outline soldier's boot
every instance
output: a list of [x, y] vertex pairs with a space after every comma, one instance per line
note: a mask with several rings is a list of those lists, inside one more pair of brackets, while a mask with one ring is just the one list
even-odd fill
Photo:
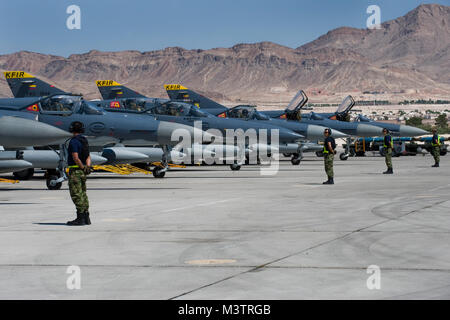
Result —
[[86, 225], [91, 225], [91, 221], [89, 215], [89, 211], [86, 211], [84, 214], [84, 220]]
[[328, 177], [328, 180], [322, 183], [325, 185], [333, 185], [334, 183], [334, 178]]
[[435, 163], [432, 167], [439, 167], [439, 163]]
[[82, 213], [77, 212], [77, 217], [76, 219], [72, 221], [68, 221], [67, 224], [67, 225], [72, 226], [81, 226], [85, 225], [85, 220]]
[[383, 172], [383, 174], [393, 174], [393, 169], [392, 168], [388, 168], [387, 171]]

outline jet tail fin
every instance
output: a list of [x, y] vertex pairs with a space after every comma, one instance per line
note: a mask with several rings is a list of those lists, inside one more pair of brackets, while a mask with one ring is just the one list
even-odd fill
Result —
[[116, 82], [113, 80], [96, 80], [96, 84], [101, 95], [104, 100], [108, 100], [120, 98], [145, 98], [145, 96]]
[[8, 84], [15, 98], [34, 97], [38, 97], [51, 95], [56, 94], [62, 94], [66, 93], [66, 92], [56, 87], [45, 82], [26, 72], [22, 71], [5, 71], [4, 74]]
[[170, 99], [173, 101], [183, 102], [193, 104], [204, 111], [205, 111], [214, 115], [219, 115], [229, 110], [228, 108], [214, 101], [183, 86], [179, 84], [168, 84], [163, 86], [164, 87]]

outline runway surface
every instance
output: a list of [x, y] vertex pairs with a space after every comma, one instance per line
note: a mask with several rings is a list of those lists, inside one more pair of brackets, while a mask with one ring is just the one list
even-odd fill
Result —
[[[66, 183], [61, 191], [47, 191], [44, 180], [38, 178], [15, 185], [0, 184], [0, 299], [433, 299], [450, 298], [450, 156], [442, 157], [441, 168], [431, 168], [432, 158], [428, 156], [394, 158], [395, 175], [387, 176], [380, 173], [385, 170], [384, 159], [379, 157], [351, 158], [347, 161], [335, 160], [336, 186], [322, 186], [325, 176], [321, 159], [309, 155], [299, 166], [292, 166], [288, 160], [281, 161], [279, 174], [272, 176], [262, 176], [257, 166], [244, 167], [240, 172], [232, 172], [227, 166], [195, 167], [168, 172], [165, 178], [160, 180], [144, 175], [119, 176], [111, 174], [92, 174], [88, 181], [92, 226], [68, 227], [64, 223], [75, 218]], [[68, 266], [78, 266], [81, 271], [81, 289], [67, 289]], [[369, 290], [367, 268], [373, 265], [380, 267], [380, 289]]]

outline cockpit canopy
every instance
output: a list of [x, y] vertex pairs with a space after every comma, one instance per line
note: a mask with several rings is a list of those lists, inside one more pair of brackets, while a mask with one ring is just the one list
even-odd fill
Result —
[[267, 116], [257, 111], [255, 106], [245, 105], [240, 105], [231, 109], [227, 112], [227, 116], [230, 118], [249, 120], [268, 120], [271, 119]]
[[178, 116], [204, 117], [208, 117], [208, 114], [202, 111], [198, 108], [190, 104], [178, 102], [167, 101], [167, 102], [162, 103], [157, 102], [148, 110], [153, 114], [157, 115]]
[[299, 90], [298, 92], [291, 101], [288, 105], [286, 109], [288, 111], [296, 111], [299, 109], [300, 109], [307, 103], [308, 99], [307, 95], [306, 94], [303, 90]]
[[45, 112], [72, 113], [80, 109], [82, 98], [81, 96], [63, 95], [56, 95], [45, 98], [40, 101], [41, 109], [44, 113]]
[[40, 103], [41, 112], [50, 114], [65, 115], [69, 115], [73, 113], [83, 113], [91, 115], [100, 115], [105, 113], [101, 109], [96, 106], [91, 102], [83, 100], [82, 96], [72, 95], [54, 95], [41, 100]]
[[352, 96], [350, 96], [350, 95], [346, 97], [340, 105], [337, 110], [336, 113], [340, 114], [343, 113], [347, 113], [352, 109], [355, 104], [355, 102]]
[[106, 105], [103, 101], [102, 105], [106, 110], [113, 111], [136, 112], [143, 112], [147, 111], [148, 107], [145, 105], [148, 103], [153, 102], [154, 99], [145, 99], [133, 98], [129, 98], [127, 99], [120, 99], [108, 101], [107, 100]]

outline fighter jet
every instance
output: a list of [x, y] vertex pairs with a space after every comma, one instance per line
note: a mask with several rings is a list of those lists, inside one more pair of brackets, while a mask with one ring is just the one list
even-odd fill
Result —
[[[192, 103], [203, 110], [223, 118], [243, 118], [268, 122], [268, 123], [286, 128], [303, 135], [306, 140], [315, 141], [323, 140], [323, 133], [326, 125], [318, 122], [308, 123], [297, 121], [290, 121], [284, 117], [280, 117], [287, 112], [285, 110], [283, 113], [277, 112], [279, 119], [273, 118], [267, 115], [265, 111], [258, 112], [255, 106], [237, 106], [230, 109], [179, 84], [170, 84], [165, 86], [167, 93], [172, 101], [179, 101]], [[319, 149], [324, 149], [322, 147], [308, 143], [309, 148], [302, 147], [298, 152], [285, 152], [285, 155], [292, 155], [291, 162], [295, 165], [300, 163], [303, 152], [315, 152]], [[287, 107], [294, 109], [299, 105], [303, 106], [303, 101], [298, 99], [299, 95], [298, 93]], [[338, 128], [333, 128], [333, 136], [336, 138], [343, 138], [348, 136], [348, 132], [342, 132]], [[306, 95], [302, 96], [307, 100]]]
[[[162, 146], [165, 155], [162, 160], [164, 166], [156, 169], [161, 174], [167, 170], [167, 161], [170, 157], [170, 148], [180, 142], [172, 140], [172, 133], [176, 130], [183, 130], [192, 141], [195, 135], [202, 137], [200, 141], [211, 142], [213, 135], [186, 125], [156, 120], [153, 116], [148, 114], [144, 117], [141, 115], [110, 112], [98, 107], [93, 103], [85, 100], [79, 95], [61, 93], [62, 90], [41, 82], [36, 84], [35, 91], [49, 93], [49, 96], [31, 96], [19, 98], [8, 98], [0, 99], [0, 112], [6, 115], [37, 120], [62, 129], [67, 130], [74, 121], [81, 121], [85, 126], [87, 135], [91, 146], [102, 147], [106, 145], [119, 143], [128, 146], [146, 147], [156, 145]], [[9, 71], [4, 73], [12, 92], [22, 94], [25, 90], [15, 90], [16, 86], [25, 84], [17, 81], [25, 74], [19, 71]], [[41, 86], [47, 87], [41, 90]]]
[[[281, 111], [262, 111], [260, 112], [274, 118], [280, 118], [300, 122], [306, 124], [322, 126], [337, 130], [347, 135], [362, 137], [369, 137], [381, 135], [381, 129], [370, 125], [354, 123], [348, 123], [324, 118], [317, 114], [314, 114], [309, 117], [303, 117], [301, 110], [307, 102], [308, 98], [305, 92], [300, 90], [291, 101], [285, 110]], [[228, 111], [229, 109], [199, 94], [180, 85], [166, 85], [166, 90], [171, 100], [176, 101], [192, 101], [192, 103], [197, 104], [203, 109], [208, 112], [212, 112], [217, 113], [221, 117], [223, 113]]]
[[[429, 134], [427, 131], [412, 126], [388, 123], [381, 121], [375, 121], [368, 118], [360, 114], [356, 118], [354, 122], [376, 126], [382, 128], [386, 128], [390, 131], [393, 136], [402, 137], [414, 137]], [[326, 118], [333, 120], [336, 120], [350, 122], [351, 120], [350, 113], [355, 104], [353, 97], [349, 94], [338, 107], [334, 113], [321, 113], [317, 114], [321, 117]], [[315, 114], [313, 113], [309, 114], [303, 114], [302, 117], [310, 117]]]
[[[164, 99], [148, 98], [112, 80], [98, 80], [96, 83], [101, 94], [105, 100], [96, 103], [104, 108], [123, 111], [127, 110], [139, 112], [146, 112], [151, 114], [160, 120], [192, 125], [197, 121], [201, 121], [203, 130], [214, 129], [218, 129], [225, 138], [227, 129], [242, 129], [244, 132], [250, 129], [254, 129], [258, 137], [261, 130], [266, 130], [270, 139], [271, 130], [277, 130], [279, 135], [279, 145], [276, 152], [298, 152], [299, 148], [297, 141], [304, 139], [303, 135], [284, 126], [280, 126], [275, 122], [261, 122], [251, 118], [242, 119], [219, 117], [213, 115], [202, 111], [196, 106], [192, 104], [181, 102], [175, 102]], [[259, 150], [258, 143], [251, 148], [246, 148], [247, 152], [255, 151]], [[311, 127], [309, 132], [315, 131], [321, 131], [320, 135], [323, 135], [323, 130]], [[231, 168], [236, 171], [240, 166], [232, 163]]]
[[4, 116], [0, 111], [0, 173], [14, 172], [14, 171], [27, 169], [33, 167], [32, 163], [24, 160], [23, 155], [20, 151], [4, 151], [4, 148], [20, 148], [28, 146], [40, 146], [57, 143], [65, 140], [70, 137], [69, 133], [49, 125], [31, 120], [14, 117]]

